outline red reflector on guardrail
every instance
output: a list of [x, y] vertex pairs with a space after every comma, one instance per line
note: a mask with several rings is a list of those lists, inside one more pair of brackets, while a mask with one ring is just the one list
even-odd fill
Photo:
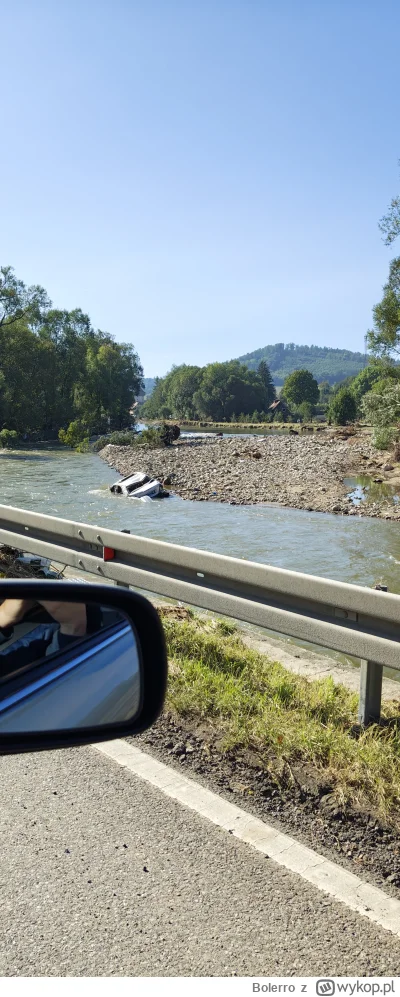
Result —
[[115, 549], [114, 549], [110, 547], [106, 546], [104, 547], [103, 548], [103, 561], [109, 561], [114, 559], [115, 557]]

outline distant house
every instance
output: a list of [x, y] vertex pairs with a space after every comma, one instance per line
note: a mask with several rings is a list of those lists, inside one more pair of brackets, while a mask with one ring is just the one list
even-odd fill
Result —
[[278, 398], [270, 405], [268, 411], [272, 412], [274, 416], [278, 412], [282, 414], [283, 418], [286, 419], [289, 413], [288, 408], [284, 400]]

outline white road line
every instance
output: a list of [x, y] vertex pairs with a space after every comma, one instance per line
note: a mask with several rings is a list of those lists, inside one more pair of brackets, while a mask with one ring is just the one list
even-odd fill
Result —
[[95, 745], [96, 749], [174, 799], [251, 846], [281, 866], [297, 874], [317, 888], [396, 935], [400, 937], [400, 901], [390, 897], [378, 888], [364, 882], [360, 878], [299, 843], [293, 838], [276, 830], [273, 826], [254, 817], [242, 809], [232, 804], [144, 752], [122, 740]]

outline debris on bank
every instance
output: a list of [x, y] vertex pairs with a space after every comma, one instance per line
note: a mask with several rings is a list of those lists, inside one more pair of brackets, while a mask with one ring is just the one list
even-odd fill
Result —
[[62, 578], [62, 573], [52, 566], [50, 559], [23, 552], [7, 545], [0, 545], [0, 578], [27, 579], [37, 578], [56, 579]]

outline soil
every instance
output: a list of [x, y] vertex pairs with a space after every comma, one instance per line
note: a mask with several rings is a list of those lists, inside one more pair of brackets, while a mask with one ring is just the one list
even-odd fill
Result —
[[260, 756], [249, 750], [222, 751], [218, 730], [206, 725], [200, 726], [166, 711], [150, 730], [134, 738], [134, 744], [203, 785], [262, 820], [270, 823], [354, 873], [385, 889], [392, 896], [400, 897], [400, 834], [392, 827], [384, 826], [374, 814], [340, 806], [331, 794], [330, 787], [311, 767], [285, 765], [279, 781], [266, 769]]
[[161, 481], [167, 489], [185, 499], [222, 502], [238, 505], [265, 503], [275, 503], [286, 507], [347, 515], [400, 519], [400, 503], [394, 503], [390, 496], [378, 493], [377, 501], [354, 503], [344, 479], [362, 474], [389, 484], [400, 485], [400, 467], [391, 462], [389, 456], [373, 449], [369, 432], [348, 430], [334, 431], [323, 429], [319, 432], [250, 438], [217, 438], [183, 439], [166, 448], [106, 446], [100, 453], [101, 458], [123, 476], [142, 470]]

